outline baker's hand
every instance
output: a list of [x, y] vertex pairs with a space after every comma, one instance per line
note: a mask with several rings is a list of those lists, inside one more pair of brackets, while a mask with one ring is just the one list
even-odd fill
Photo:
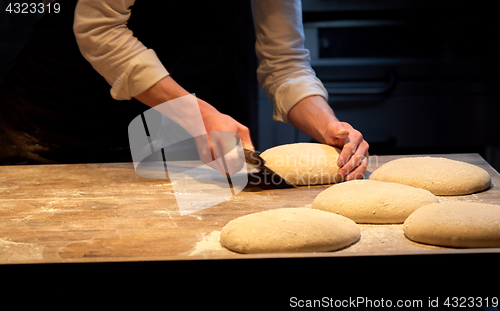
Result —
[[337, 164], [340, 168], [338, 172], [346, 180], [362, 179], [365, 176], [368, 163], [369, 152], [368, 154], [369, 145], [363, 138], [362, 134], [353, 128], [349, 123], [336, 121], [328, 123], [323, 136], [326, 144], [342, 149], [338, 159]]
[[[229, 116], [223, 114], [206, 102], [197, 98], [197, 102], [200, 110], [207, 135], [199, 135], [198, 133], [204, 132], [201, 124], [197, 123], [196, 113], [191, 110], [191, 106], [187, 105], [180, 107], [174, 111], [164, 111], [165, 114], [187, 130], [195, 139], [199, 155], [202, 162], [219, 171], [223, 176], [232, 175], [238, 172], [243, 166], [245, 162], [244, 157], [244, 152], [237, 147], [238, 139], [241, 139], [242, 145], [246, 149], [254, 150], [248, 129], [244, 126]], [[174, 81], [171, 76], [166, 76], [151, 87], [134, 97], [150, 107], [154, 107], [171, 100], [185, 96], [192, 95]]]
[[342, 149], [339, 157], [337, 163], [340, 168], [338, 172], [345, 180], [361, 179], [365, 176], [368, 160], [368, 144], [363, 138], [360, 132], [356, 130], [349, 124], [338, 120], [326, 100], [322, 96], [314, 95], [303, 99], [292, 108], [288, 114], [288, 121], [300, 130], [314, 138], [320, 142], [326, 144]]
[[[245, 163], [244, 152], [237, 145], [240, 138], [242, 147], [250, 150], [255, 151], [250, 135], [249, 129], [228, 115], [221, 113], [205, 101], [198, 99], [200, 109], [206, 130], [208, 134], [208, 140], [197, 140], [197, 145], [201, 160], [206, 164], [217, 170], [224, 176], [230, 176], [240, 171]], [[215, 160], [212, 163], [212, 155]]]

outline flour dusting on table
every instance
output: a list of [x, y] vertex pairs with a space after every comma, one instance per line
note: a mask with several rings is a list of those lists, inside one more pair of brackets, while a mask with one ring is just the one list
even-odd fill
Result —
[[196, 247], [187, 254], [190, 256], [199, 256], [206, 257], [210, 255], [233, 253], [220, 245], [219, 241], [220, 237], [220, 231], [214, 231], [204, 235], [202, 240], [196, 243]]

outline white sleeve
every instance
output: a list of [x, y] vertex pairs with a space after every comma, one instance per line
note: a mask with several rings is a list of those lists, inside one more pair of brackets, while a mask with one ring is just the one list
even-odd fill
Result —
[[145, 47], [133, 34], [127, 26], [127, 22], [130, 17], [131, 11], [130, 7], [134, 4], [135, 0], [79, 0], [75, 10], [74, 23], [73, 28], [77, 43], [82, 54], [90, 63], [97, 72], [102, 75], [111, 86], [111, 97], [120, 100], [128, 100], [146, 90], [169, 74], [153, 50]]
[[302, 20], [301, 0], [252, 0], [252, 10], [256, 33], [256, 53], [259, 60], [259, 66], [257, 70], [257, 78], [269, 98], [274, 104], [273, 118], [279, 121], [288, 122], [287, 114], [293, 106], [306, 97], [313, 95], [319, 95], [328, 100], [328, 94], [322, 83], [317, 77], [310, 64], [309, 52], [304, 46], [304, 34]]

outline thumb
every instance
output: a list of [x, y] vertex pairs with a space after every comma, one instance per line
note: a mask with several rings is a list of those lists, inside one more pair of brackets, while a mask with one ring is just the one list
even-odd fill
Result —
[[237, 135], [238, 134], [241, 140], [242, 146], [244, 148], [250, 150], [255, 151], [255, 147], [253, 145], [252, 140], [250, 134], [250, 132], [248, 128], [244, 126], [239, 126]]
[[326, 143], [330, 145], [334, 145], [340, 148], [344, 145], [349, 135], [349, 132], [341, 122], [330, 122], [327, 126], [327, 128], [325, 132], [325, 139]]

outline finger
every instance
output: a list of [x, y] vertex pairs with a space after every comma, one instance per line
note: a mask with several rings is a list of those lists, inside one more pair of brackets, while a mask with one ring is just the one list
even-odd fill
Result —
[[218, 171], [222, 176], [227, 176], [226, 169], [225, 169], [221, 159], [220, 159], [206, 163], [205, 164], [209, 167], [213, 169]]
[[224, 168], [223, 164], [220, 159], [214, 161], [213, 157], [212, 142], [207, 135], [202, 135], [195, 137], [195, 141], [198, 152], [199, 157], [201, 162], [211, 168], [216, 170], [224, 176], [226, 176], [226, 172]]
[[366, 172], [368, 164], [368, 160], [369, 156], [367, 152], [360, 164], [345, 177], [345, 181], [360, 179], [364, 179]]
[[337, 165], [341, 168], [348, 163], [353, 155], [357, 153], [364, 154], [366, 150], [362, 149], [358, 151], [359, 147], [364, 141], [362, 134], [358, 131], [353, 129], [350, 133], [345, 145], [344, 145], [337, 161]]
[[224, 158], [227, 170], [227, 175], [228, 173], [230, 177], [231, 176], [239, 172], [243, 167], [245, 163], [245, 159], [244, 152], [241, 146], [237, 145], [229, 152], [225, 155], [224, 154]]
[[364, 155], [361, 155], [357, 154], [353, 156], [352, 156], [348, 163], [338, 170], [338, 174], [339, 174], [345, 178], [348, 174], [355, 170], [362, 162], [364, 158]]
[[242, 144], [243, 148], [253, 151], [255, 151], [255, 149], [253, 145], [249, 129], [246, 127], [242, 125], [238, 127], [238, 131], [237, 133], [240, 137]]
[[223, 175], [231, 176], [238, 172], [243, 166], [244, 162], [244, 153], [241, 146], [238, 142], [238, 138], [236, 133], [232, 132], [224, 131], [216, 131], [211, 133], [211, 141], [212, 143], [215, 161], [221, 161], [224, 169]]
[[209, 138], [208, 134], [206, 135], [202, 135], [195, 137], [195, 142], [198, 152], [201, 161], [206, 164], [207, 163], [213, 161], [212, 150], [211, 141]]
[[[339, 170], [339, 174], [345, 177], [346, 176], [357, 167], [361, 165], [363, 160], [364, 160], [365, 156], [368, 152], [368, 144], [366, 141], [362, 141], [356, 149], [354, 153], [349, 159], [346, 164], [342, 166]], [[345, 146], [348, 147], [350, 145], [348, 144]]]
[[356, 153], [356, 144], [352, 143], [348, 138], [346, 145], [345, 143], [339, 155], [337, 162], [337, 166], [340, 168], [344, 167], [350, 160], [352, 156]]

